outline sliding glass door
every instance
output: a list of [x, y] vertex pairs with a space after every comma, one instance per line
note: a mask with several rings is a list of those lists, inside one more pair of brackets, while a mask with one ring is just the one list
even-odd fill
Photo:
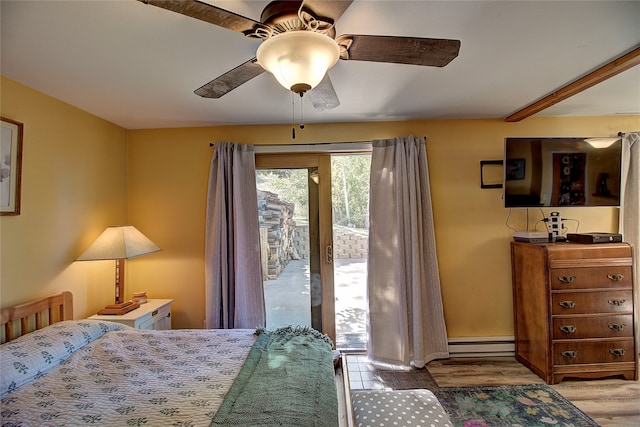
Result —
[[310, 326], [328, 335], [335, 341], [335, 318], [333, 276], [333, 257], [331, 195], [331, 159], [329, 155], [317, 154], [256, 154], [258, 200], [265, 299], [267, 314], [267, 329], [290, 325], [305, 325]]
[[343, 350], [365, 350], [367, 346], [367, 280], [369, 187], [369, 179], [371, 164], [371, 153], [351, 153], [332, 156], [332, 189], [334, 268], [336, 346]]

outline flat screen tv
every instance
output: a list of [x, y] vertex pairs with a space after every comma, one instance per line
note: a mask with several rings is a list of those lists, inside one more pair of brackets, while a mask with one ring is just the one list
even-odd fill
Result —
[[504, 203], [506, 208], [525, 207], [547, 207], [580, 206], [590, 207], [603, 206], [620, 206], [621, 164], [622, 143], [619, 139], [606, 148], [596, 148], [582, 138], [573, 137], [567, 138], [556, 137], [550, 138], [513, 138], [509, 137], [505, 139], [504, 170]]

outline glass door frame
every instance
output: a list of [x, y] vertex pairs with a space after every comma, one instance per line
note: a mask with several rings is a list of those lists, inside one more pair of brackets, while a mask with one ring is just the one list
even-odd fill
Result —
[[320, 257], [320, 270], [322, 293], [322, 303], [321, 307], [322, 321], [322, 332], [330, 337], [334, 344], [336, 339], [335, 318], [335, 302], [333, 256], [332, 204], [331, 187], [331, 157], [330, 153], [304, 154], [277, 153], [279, 154], [255, 153], [256, 169], [299, 169], [318, 168], [318, 216], [319, 226], [318, 234]]

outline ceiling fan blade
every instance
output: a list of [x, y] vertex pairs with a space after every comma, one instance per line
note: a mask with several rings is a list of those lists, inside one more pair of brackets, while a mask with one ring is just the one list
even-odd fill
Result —
[[248, 61], [229, 71], [206, 84], [194, 91], [194, 93], [202, 97], [209, 98], [219, 98], [248, 81], [261, 74], [265, 71], [258, 63], [255, 57]]
[[342, 54], [340, 59], [416, 65], [442, 67], [446, 65], [459, 55], [460, 40], [387, 36], [365, 35], [342, 35], [335, 39], [341, 47], [346, 48], [346, 55]]
[[244, 33], [253, 31], [257, 27], [262, 27], [261, 23], [218, 7], [195, 0], [137, 0], [142, 2], [191, 17], [235, 31]]
[[329, 19], [334, 23], [340, 18], [353, 2], [353, 0], [304, 0], [300, 6], [300, 10], [309, 10], [315, 17]]
[[323, 80], [314, 88], [306, 93], [310, 100], [315, 110], [322, 111], [332, 109], [340, 105], [340, 103], [332, 83], [328, 74], [325, 74]]

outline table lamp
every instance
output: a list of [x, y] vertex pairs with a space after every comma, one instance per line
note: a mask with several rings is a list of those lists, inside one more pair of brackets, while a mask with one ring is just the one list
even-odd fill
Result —
[[124, 260], [156, 252], [161, 250], [158, 246], [145, 236], [133, 226], [128, 225], [126, 226], [115, 226], [109, 227], [79, 256], [76, 261], [105, 260], [116, 260], [115, 289], [115, 304], [107, 305], [104, 309], [99, 311], [98, 314], [108, 314], [119, 315], [124, 314], [138, 307], [139, 303], [128, 302], [124, 302]]

